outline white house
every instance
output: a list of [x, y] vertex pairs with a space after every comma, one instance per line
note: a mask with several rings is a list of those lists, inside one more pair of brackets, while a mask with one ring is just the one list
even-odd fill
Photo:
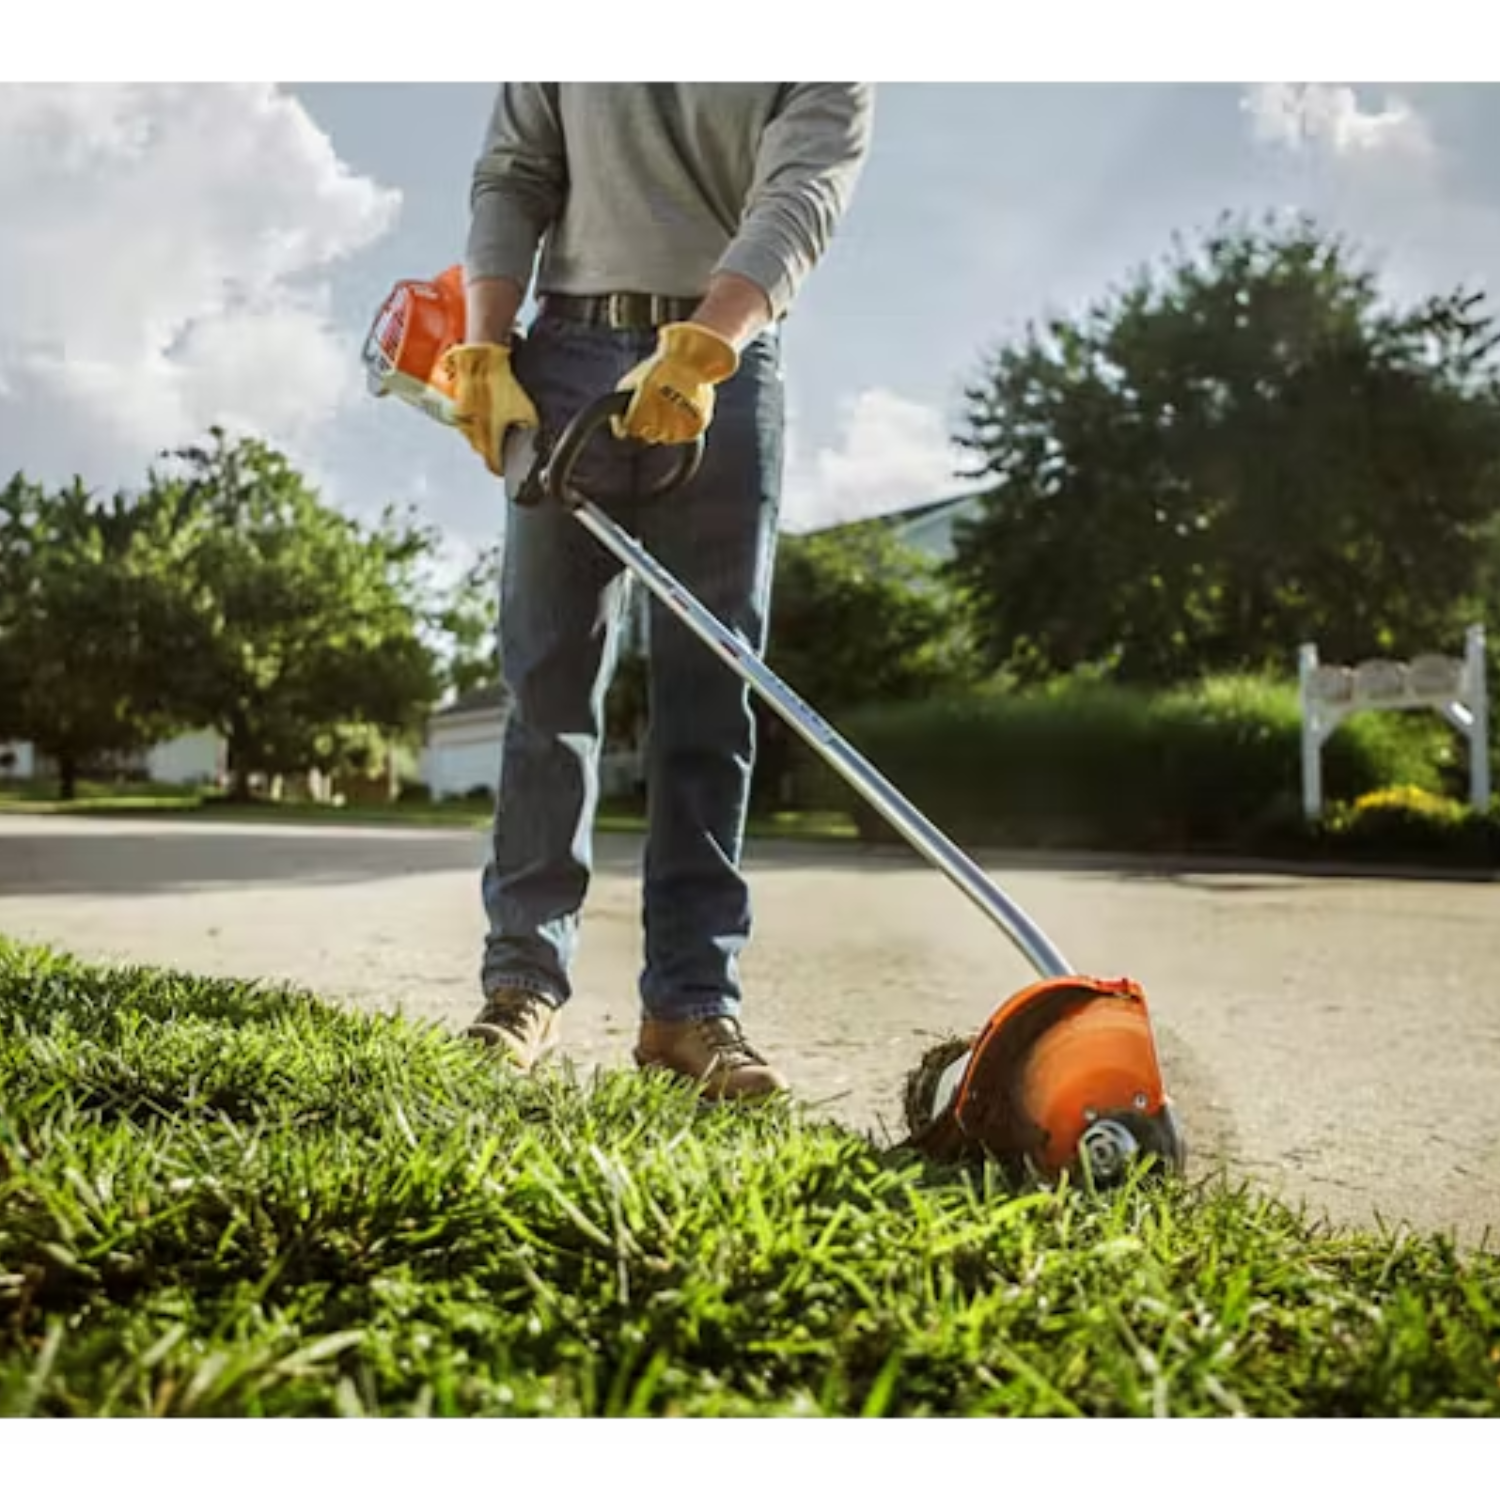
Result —
[[13, 742], [0, 742], [0, 780], [31, 780], [35, 774], [36, 758], [34, 748], [29, 742]]
[[480, 786], [492, 794], [497, 785], [507, 694], [502, 684], [492, 684], [460, 696], [455, 702], [433, 713], [428, 719], [426, 740], [420, 758], [419, 776], [435, 798], [461, 796]]
[[228, 777], [228, 742], [214, 731], [202, 730], [188, 733], [150, 747], [145, 756], [145, 768], [148, 780], [155, 784], [174, 785], [222, 784]]
[[[195, 731], [154, 745], [132, 761], [126, 770], [159, 785], [197, 785], [220, 784], [227, 774], [227, 746], [222, 737], [211, 731]], [[51, 768], [30, 742], [0, 743], [0, 779], [27, 780], [48, 774]]]
[[[496, 683], [468, 693], [429, 716], [425, 743], [421, 754], [419, 775], [434, 798], [459, 797], [482, 789], [485, 795], [493, 795], [498, 785], [507, 701], [506, 689]], [[606, 750], [600, 757], [600, 790], [605, 797], [627, 795], [639, 789], [642, 759], [640, 746]]]

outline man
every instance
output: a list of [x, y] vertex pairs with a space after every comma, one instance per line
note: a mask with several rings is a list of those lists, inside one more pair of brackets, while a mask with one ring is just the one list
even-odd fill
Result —
[[[519, 424], [555, 434], [580, 408], [613, 389], [633, 392], [627, 413], [582, 456], [574, 478], [757, 653], [764, 648], [784, 449], [780, 324], [844, 215], [869, 146], [874, 90], [865, 84], [503, 84], [473, 176], [466, 264], [468, 342], [449, 354], [461, 431], [496, 475], [507, 430]], [[500, 656], [511, 697], [490, 855], [482, 882], [488, 929], [481, 978], [486, 1003], [468, 1032], [529, 1069], [557, 1043], [592, 865], [602, 711], [625, 597], [621, 566], [558, 506], [509, 507], [501, 583]], [[785, 1088], [784, 1080], [743, 1033], [738, 958], [751, 932], [750, 898], [739, 867], [755, 740], [748, 688], [654, 600], [649, 620], [648, 832], [643, 873], [644, 960], [637, 1065], [691, 1076], [709, 1098], [757, 1097]], [[690, 483], [652, 501], [638, 495], [676, 456], [667, 447], [705, 437], [704, 461]], [[524, 340], [511, 338], [539, 249], [536, 317]]]

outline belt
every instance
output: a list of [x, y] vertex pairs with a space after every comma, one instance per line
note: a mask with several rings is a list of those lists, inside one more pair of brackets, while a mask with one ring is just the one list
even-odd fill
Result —
[[546, 314], [572, 321], [618, 329], [650, 329], [668, 323], [686, 321], [692, 316], [701, 299], [635, 292], [616, 292], [596, 295], [546, 294], [539, 300], [540, 310]]

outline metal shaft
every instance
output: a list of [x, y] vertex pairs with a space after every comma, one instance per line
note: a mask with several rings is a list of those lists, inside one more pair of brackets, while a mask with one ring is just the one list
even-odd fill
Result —
[[650, 591], [761, 696], [847, 783], [866, 798], [915, 848], [949, 877], [1007, 936], [1044, 979], [1076, 972], [1028, 916], [993, 884], [975, 862], [912, 806], [880, 772], [781, 680], [720, 621], [675, 579], [639, 542], [590, 501], [575, 495], [571, 508], [578, 522], [635, 574]]

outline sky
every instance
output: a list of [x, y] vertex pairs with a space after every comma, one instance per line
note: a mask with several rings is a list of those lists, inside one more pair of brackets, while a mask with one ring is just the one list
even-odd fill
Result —
[[[492, 82], [0, 84], [0, 469], [55, 483], [76, 473], [100, 489], [139, 484], [155, 452], [200, 436], [212, 421], [261, 433], [287, 452], [334, 503], [373, 516], [388, 503], [412, 504], [460, 550], [494, 540], [504, 511], [497, 487], [458, 436], [364, 390], [357, 349], [381, 297], [398, 277], [431, 275], [462, 257], [469, 179], [495, 86]], [[953, 442], [965, 387], [989, 350], [1036, 318], [1076, 310], [1225, 211], [1300, 209], [1363, 245], [1397, 298], [1468, 285], [1495, 290], [1500, 260], [1500, 85], [1248, 83], [881, 83], [872, 151], [848, 215], [793, 310], [786, 341], [790, 420], [783, 526], [794, 531], [923, 503], [970, 488]]]

